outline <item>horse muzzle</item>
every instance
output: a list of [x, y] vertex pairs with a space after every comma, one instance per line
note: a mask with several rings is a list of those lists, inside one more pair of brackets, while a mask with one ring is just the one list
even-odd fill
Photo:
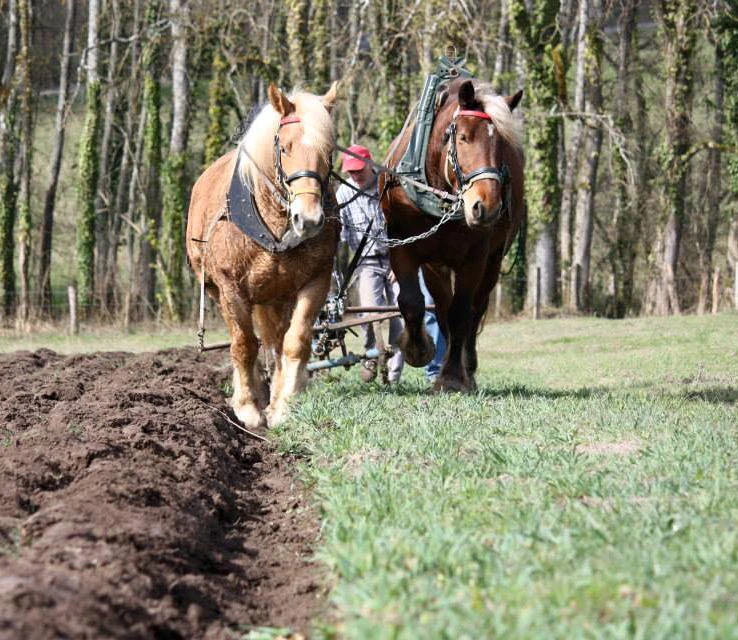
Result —
[[494, 205], [490, 206], [480, 199], [475, 199], [470, 205], [465, 201], [464, 206], [465, 220], [468, 227], [473, 228], [484, 228], [492, 226], [500, 219], [502, 211], [502, 202], [500, 201]]
[[305, 239], [310, 238], [318, 234], [325, 224], [325, 215], [321, 206], [318, 206], [308, 212], [304, 212], [300, 210], [292, 210], [290, 219], [292, 227], [298, 236]]

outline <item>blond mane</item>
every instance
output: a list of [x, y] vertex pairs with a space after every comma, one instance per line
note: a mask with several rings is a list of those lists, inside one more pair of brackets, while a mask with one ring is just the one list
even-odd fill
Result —
[[[251, 187], [257, 183], [260, 172], [265, 172], [269, 177], [274, 177], [274, 137], [278, 130], [280, 115], [268, 102], [258, 114], [239, 143], [239, 149], [245, 150], [253, 161], [251, 162], [240, 153], [240, 169], [242, 177]], [[287, 96], [296, 108], [296, 115], [300, 117], [304, 134], [303, 143], [313, 149], [320, 158], [330, 164], [330, 157], [335, 147], [335, 136], [333, 122], [320, 97], [304, 92], [299, 91]]]
[[484, 110], [492, 119], [496, 129], [503, 138], [509, 143], [517, 148], [521, 148], [523, 139], [522, 126], [520, 119], [515, 116], [510, 110], [503, 96], [497, 95], [488, 83], [474, 82], [475, 92], [476, 99], [482, 103]]

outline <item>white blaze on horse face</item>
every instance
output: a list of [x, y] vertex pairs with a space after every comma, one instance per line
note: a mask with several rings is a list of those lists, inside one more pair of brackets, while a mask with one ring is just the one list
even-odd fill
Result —
[[[315, 177], [299, 177], [289, 183], [290, 199], [289, 215], [291, 227], [298, 237], [307, 239], [319, 233], [325, 223], [325, 216], [322, 205], [322, 186]], [[289, 145], [289, 152], [284, 154], [282, 160], [284, 170], [287, 175], [300, 171], [311, 171], [322, 176], [327, 174], [327, 167], [321, 166], [321, 162], [311, 146], [309, 136], [301, 135]]]

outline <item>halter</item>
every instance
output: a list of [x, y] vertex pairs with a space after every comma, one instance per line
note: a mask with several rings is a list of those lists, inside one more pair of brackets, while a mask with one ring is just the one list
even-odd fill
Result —
[[[282, 127], [290, 124], [302, 122], [298, 115], [292, 115], [281, 118], [278, 129], [274, 138], [274, 147], [275, 171], [278, 185], [282, 188], [282, 196], [289, 206], [294, 201], [297, 196], [304, 194], [312, 194], [320, 197], [324, 200], [325, 192], [325, 187], [329, 178], [324, 179], [319, 173], [309, 170], [299, 170], [288, 175], [284, 171], [281, 160], [282, 151], [279, 134]], [[310, 187], [305, 187], [298, 189], [293, 189], [289, 186], [292, 182], [301, 178], [311, 178], [319, 182], [320, 188]]]
[[443, 140], [444, 144], [450, 141], [446, 157], [446, 162], [444, 166], [444, 172], [447, 183], [451, 185], [448, 173], [448, 166], [451, 165], [457, 180], [457, 190], [461, 196], [472, 184], [478, 181], [487, 179], [496, 180], [501, 186], [505, 186], [509, 178], [509, 169], [504, 163], [501, 169], [489, 166], [483, 167], [464, 174], [458, 161], [456, 144], [457, 118], [461, 116], [474, 117], [492, 122], [490, 115], [483, 111], [473, 110], [458, 110], [455, 114], [444, 135]]

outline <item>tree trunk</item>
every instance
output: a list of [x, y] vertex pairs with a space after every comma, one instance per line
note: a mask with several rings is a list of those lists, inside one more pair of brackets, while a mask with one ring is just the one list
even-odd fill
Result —
[[602, 24], [605, 17], [601, 0], [591, 0], [585, 35], [585, 81], [586, 85], [584, 111], [592, 116], [585, 119], [586, 129], [583, 133], [584, 141], [584, 155], [578, 183], [573, 253], [573, 262], [580, 275], [576, 284], [578, 289], [572, 288], [572, 296], [571, 305], [580, 311], [591, 306], [590, 262], [594, 222], [594, 205], [597, 188], [597, 176], [603, 135], [601, 122], [596, 117], [602, 110]]
[[16, 0], [9, 0], [8, 9], [8, 29], [6, 62], [4, 67], [0, 89], [0, 321], [13, 315], [15, 304], [14, 233], [16, 210], [17, 189], [15, 174], [15, 162], [18, 141], [16, 132], [17, 102], [16, 59], [18, 52], [17, 32], [18, 28], [18, 6]]
[[309, 86], [313, 92], [318, 93], [326, 90], [330, 83], [330, 57], [332, 34], [328, 31], [330, 16], [334, 12], [331, 0], [312, 0], [308, 34], [308, 45], [312, 71]]
[[662, 44], [664, 51], [666, 78], [665, 114], [666, 118], [665, 134], [661, 150], [661, 171], [662, 187], [667, 207], [667, 218], [663, 231], [663, 252], [660, 257], [660, 269], [656, 290], [656, 312], [661, 315], [681, 314], [676, 279], [680, 247], [686, 215], [686, 181], [688, 166], [685, 157], [689, 148], [690, 140], [689, 128], [693, 83], [693, 72], [692, 68], [697, 27], [697, 6], [690, 0], [659, 1], [657, 9]]
[[580, 0], [577, 22], [577, 51], [575, 79], [575, 92], [573, 108], [574, 114], [571, 118], [571, 134], [567, 147], [561, 202], [561, 208], [559, 225], [560, 259], [562, 299], [569, 302], [569, 306], [577, 309], [576, 300], [579, 292], [573, 291], [570, 285], [569, 277], [572, 267], [572, 214], [575, 208], [577, 186], [574, 181], [579, 172], [580, 158], [583, 134], [586, 91], [588, 56], [590, 52], [588, 46], [588, 35], [594, 7], [592, 0]]
[[[641, 220], [635, 205], [637, 199], [634, 192], [637, 182], [644, 179], [640, 171], [629, 170], [628, 162], [632, 163], [634, 154], [640, 145], [637, 138], [632, 144], [633, 121], [630, 115], [631, 109], [628, 100], [631, 75], [630, 71], [634, 36], [636, 9], [640, 0], [625, 0], [619, 20], [619, 39], [615, 93], [615, 124], [623, 137], [623, 148], [614, 154], [613, 163], [614, 196], [613, 229], [613, 239], [609, 253], [611, 272], [611, 298], [607, 314], [611, 317], [622, 318], [632, 306], [634, 265], [640, 238]], [[632, 83], [633, 91], [638, 95], [637, 83]], [[623, 154], [628, 154], [628, 160], [624, 159]]]
[[111, 293], [107, 288], [109, 277], [105, 274], [109, 252], [110, 230], [113, 213], [112, 179], [111, 172], [118, 169], [114, 165], [111, 156], [111, 149], [115, 116], [115, 108], [119, 100], [118, 90], [116, 86], [116, 77], [118, 73], [118, 41], [120, 37], [120, 6], [118, 0], [114, 0], [111, 4], [111, 19], [110, 32], [111, 36], [107, 66], [106, 94], [100, 151], [100, 181], [96, 199], [97, 220], [96, 225], [96, 255], [95, 280], [97, 288], [96, 297], [102, 311], [110, 315]]
[[[708, 296], [709, 292], [707, 284], [712, 269], [713, 255], [720, 216], [721, 186], [721, 149], [712, 147], [708, 150], [707, 167], [707, 199], [705, 227], [700, 250], [700, 288], [698, 302], [697, 313], [701, 315], [705, 313], [708, 305]], [[713, 122], [711, 139], [717, 144], [721, 146], [723, 137], [723, 110], [724, 96], [723, 63], [724, 53], [721, 43], [717, 42], [715, 46], [715, 66], [713, 90]]]
[[172, 126], [168, 157], [163, 170], [163, 222], [162, 237], [163, 287], [170, 317], [178, 321], [182, 316], [184, 251], [185, 243], [184, 231], [187, 200], [185, 177], [186, 151], [189, 135], [189, 116], [190, 94], [187, 67], [188, 50], [186, 25], [188, 21], [188, 6], [184, 0], [170, 0], [170, 15], [172, 39]]
[[88, 0], [88, 33], [86, 54], [86, 103], [84, 128], [80, 144], [78, 167], [78, 198], [79, 216], [77, 226], [77, 254], [78, 296], [82, 317], [90, 313], [93, 300], [94, 286], [94, 262], [96, 215], [95, 205], [99, 172], [99, 154], [98, 143], [101, 115], [101, 87], [98, 68], [99, 50], [98, 30], [99, 16], [99, 0]]
[[[140, 138], [137, 134], [139, 126], [141, 83], [139, 45], [141, 29], [142, 0], [136, 0], [133, 6], [131, 33], [131, 44], [128, 54], [130, 61], [128, 88], [121, 96], [125, 100], [123, 134], [123, 145], [111, 213], [111, 224], [106, 263], [104, 289], [109, 306], [117, 313], [122, 307], [120, 296], [121, 285], [118, 281], [118, 250], [120, 245], [123, 216], [132, 221], [134, 208], [127, 195], [131, 189], [132, 167], [140, 156], [138, 152]], [[134, 279], [132, 275], [134, 271], [133, 263], [129, 262], [129, 285]], [[132, 251], [132, 242], [127, 247]]]
[[511, 92], [509, 77], [512, 65], [512, 49], [510, 29], [509, 0], [500, 0], [500, 17], [498, 25], [498, 30], [497, 47], [493, 75], [493, 82], [496, 89], [502, 96]]
[[144, 163], [145, 168], [144, 183], [145, 202], [141, 225], [142, 234], [140, 238], [141, 246], [139, 255], [138, 274], [139, 311], [141, 319], [152, 319], [157, 309], [156, 290], [157, 257], [161, 216], [160, 176], [161, 172], [161, 129], [160, 112], [161, 108], [160, 77], [161, 38], [155, 28], [160, 16], [159, 0], [148, 0], [145, 21], [148, 32], [148, 39], [143, 51], [142, 67], [144, 78], [144, 89], [143, 100], [145, 108]]
[[526, 123], [528, 137], [527, 176], [528, 228], [536, 239], [535, 263], [530, 265], [529, 273], [535, 273], [535, 267], [541, 267], [541, 302], [544, 306], [553, 305], [557, 301], [556, 233], [561, 200], [558, 176], [558, 152], [559, 123], [549, 115], [558, 109], [560, 60], [555, 54], [560, 44], [556, 21], [559, 3], [553, 0], [542, 0], [536, 3], [534, 11], [529, 12], [523, 0], [510, 0], [511, 22], [518, 46], [522, 52], [527, 84]]
[[308, 30], [309, 10], [309, 0], [287, 0], [287, 13], [290, 17], [286, 23], [287, 35], [287, 46], [289, 51], [290, 73], [291, 86], [307, 85], [310, 79], [310, 70], [312, 65], [309, 56]]
[[205, 145], [204, 167], [208, 166], [223, 154], [228, 137], [227, 128], [228, 100], [228, 93], [226, 83], [227, 63], [221, 51], [216, 49], [212, 62], [212, 71], [208, 91], [208, 127]]
[[42, 316], [51, 317], [53, 313], [51, 287], [51, 258], [55, 204], [65, 138], [66, 111], [69, 93], [71, 54], [74, 43], [74, 34], [75, 2], [67, 2], [60, 72], [59, 91], [56, 110], [54, 142], [50, 160], [48, 185], [45, 192], [41, 234], [41, 242], [39, 268], [39, 304]]
[[21, 87], [20, 102], [20, 164], [18, 210], [18, 236], [17, 240], [19, 263], [19, 302], [17, 310], [17, 320], [20, 330], [27, 330], [31, 311], [30, 283], [31, 209], [32, 140], [32, 97], [30, 47], [31, 15], [28, 0], [19, 0], [18, 5], [20, 28], [20, 53], [18, 63], [18, 74]]

